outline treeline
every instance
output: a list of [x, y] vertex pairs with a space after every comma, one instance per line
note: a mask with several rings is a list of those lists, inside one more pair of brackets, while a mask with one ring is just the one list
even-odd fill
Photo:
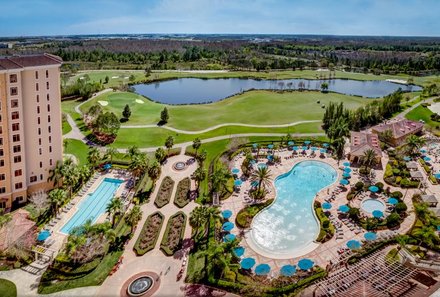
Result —
[[61, 94], [62, 98], [71, 97], [80, 97], [84, 100], [88, 99], [92, 94], [99, 91], [103, 89], [103, 86], [101, 82], [90, 82], [88, 75], [84, 75], [82, 79], [78, 79], [75, 83], [71, 84], [62, 84], [61, 89]]

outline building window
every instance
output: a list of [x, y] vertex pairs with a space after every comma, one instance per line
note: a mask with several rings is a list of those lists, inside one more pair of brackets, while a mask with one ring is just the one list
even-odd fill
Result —
[[51, 133], [51, 126], [48, 127], [48, 132]]
[[41, 169], [43, 166], [43, 164], [40, 160], [40, 162], [39, 164]]
[[50, 105], [48, 103], [47, 107], [47, 111], [50, 112]]
[[12, 126], [12, 131], [18, 131], [19, 129], [19, 123], [13, 123]]
[[13, 96], [18, 95], [18, 88], [16, 87], [11, 87], [10, 90], [10, 95]]
[[3, 138], [0, 138], [0, 145], [3, 145]]
[[37, 118], [37, 123], [40, 124], [40, 117]]
[[41, 135], [41, 128], [38, 128], [38, 135]]
[[21, 146], [20, 145], [17, 145], [13, 146], [13, 151], [14, 153], [18, 153], [21, 152]]
[[47, 95], [47, 101], [51, 100], [50, 99], [50, 97], [48, 93]]
[[23, 196], [19, 196], [15, 198], [17, 199], [16, 200], [20, 201], [18, 202], [23, 202], [24, 198]]
[[50, 123], [51, 122], [51, 118], [49, 114], [48, 116], [48, 122]]
[[6, 175], [4, 174], [0, 174], [0, 181], [4, 181], [6, 179]]
[[49, 82], [46, 82], [46, 88], [48, 91], [49, 87]]
[[4, 159], [0, 160], [0, 167], [3, 167], [4, 165], [4, 160], [2, 160]]
[[40, 84], [36, 83], [36, 91], [39, 91], [39, 85]]
[[53, 164], [53, 160], [51, 158], [49, 161], [50, 166], [54, 165]]
[[48, 141], [49, 139], [49, 143], [51, 143], [51, 136], [49, 136]]
[[14, 136], [13, 134], [13, 142], [19, 142], [20, 140], [20, 135], [19, 134], [15, 134]]
[[6, 192], [6, 188], [4, 187], [0, 187], [0, 194], [2, 194]]
[[2, 134], [2, 126], [0, 126], [0, 134]]
[[49, 153], [52, 153], [52, 146], [49, 146]]
[[22, 169], [19, 169], [14, 171], [14, 175], [15, 177], [22, 176]]
[[39, 137], [39, 145], [41, 145], [42, 141], [41, 137], [40, 139]]
[[21, 161], [21, 156], [14, 156], [14, 163], [20, 163]]
[[37, 106], [37, 111], [38, 115], [40, 112], [40, 108], [41, 107]]
[[49, 72], [50, 71], [46, 70], [46, 78], [49, 78]]
[[40, 180], [43, 180], [43, 174], [40, 174]]
[[39, 103], [39, 95], [37, 95], [36, 98], [37, 103]]
[[42, 155], [42, 150], [43, 149], [39, 148], [39, 155]]
[[16, 83], [17, 81], [17, 75], [16, 74], [12, 74], [8, 77], [10, 78], [10, 83]]
[[15, 111], [11, 113], [11, 116], [12, 120], [16, 120], [19, 119], [19, 112], [17, 111]]
[[30, 179], [31, 184], [32, 183], [37, 181], [37, 176], [31, 176]]
[[18, 182], [20, 183], [15, 183], [15, 187], [16, 191], [17, 189], [21, 189], [23, 186], [22, 187], [22, 182]]
[[11, 101], [11, 107], [13, 108], [17, 108], [18, 106], [18, 100], [16, 99], [12, 100]]
[[38, 71], [35, 71], [35, 78], [38, 79]]
[[4, 156], [4, 150], [2, 149], [0, 149], [0, 156]]

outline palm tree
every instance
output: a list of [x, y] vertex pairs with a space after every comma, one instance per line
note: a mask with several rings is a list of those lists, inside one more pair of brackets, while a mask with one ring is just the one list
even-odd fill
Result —
[[232, 257], [232, 249], [237, 245], [236, 240], [235, 242], [219, 243], [215, 242], [214, 244], [209, 245], [209, 248], [201, 253], [201, 255], [205, 256], [207, 265], [206, 264], [207, 275], [209, 275], [213, 272], [221, 272], [219, 276], [221, 278], [223, 274], [226, 267], [231, 263]]
[[366, 169], [366, 172], [369, 172], [369, 169], [374, 166], [374, 165], [376, 161], [376, 154], [374, 150], [373, 149], [369, 149], [365, 151], [363, 156], [362, 158], [362, 162]]
[[168, 136], [165, 142], [165, 146], [167, 149], [167, 153], [168, 155], [171, 148], [172, 148], [174, 144], [174, 140], [173, 136], [169, 135], [171, 136]]
[[200, 230], [199, 228], [204, 225], [206, 225], [207, 221], [209, 217], [206, 206], [198, 206], [191, 211], [189, 221], [190, 225], [192, 226], [195, 231], [194, 233], [193, 231], [193, 236], [196, 237], [198, 236]]
[[418, 220], [419, 219], [426, 224], [427, 223], [428, 223], [430, 216], [430, 210], [428, 209], [428, 205], [425, 203], [415, 203], [414, 206], [415, 212], [417, 216]]
[[147, 154], [141, 153], [134, 156], [131, 163], [130, 162], [129, 169], [131, 170], [134, 177], [137, 178], [144, 172], [147, 170], [148, 166], [148, 159], [146, 155]]
[[136, 146], [131, 146], [128, 150], [128, 154], [131, 160], [133, 160], [135, 156], [140, 154], [141, 153], [138, 147]]
[[110, 164], [113, 164], [113, 159], [116, 155], [118, 153], [117, 149], [113, 147], [109, 147], [106, 151], [105, 156], [106, 158], [110, 158]]
[[101, 155], [99, 149], [95, 147], [93, 147], [89, 149], [88, 155], [87, 159], [89, 163], [90, 163], [92, 167], [96, 167], [98, 163], [101, 159]]
[[68, 189], [69, 193], [69, 197], [72, 197], [73, 193], [73, 188], [78, 184], [80, 177], [80, 171], [78, 167], [74, 165], [69, 166], [65, 167], [63, 171], [64, 177], [63, 183], [65, 188]]
[[161, 168], [160, 164], [156, 161], [148, 168], [148, 174], [150, 178], [154, 181], [156, 181], [159, 177], [161, 173]]
[[105, 231], [104, 235], [106, 240], [110, 243], [112, 243], [116, 241], [117, 235], [115, 230], [113, 229], [109, 229]]
[[196, 183], [196, 187], [198, 191], [200, 183], [201, 182], [206, 178], [206, 170], [202, 167], [198, 167], [194, 172], [191, 177]]
[[257, 171], [254, 172], [251, 176], [251, 181], [255, 181], [258, 182], [258, 192], [260, 192], [262, 185], [265, 189], [269, 184], [271, 179], [271, 174], [270, 170], [266, 167], [258, 167]]
[[200, 162], [200, 166], [203, 166], [203, 164], [207, 157], [207, 150], [205, 149], [203, 149], [201, 153], [198, 156], [198, 161]]
[[408, 242], [410, 238], [408, 235], [404, 234], [400, 235], [399, 235], [395, 237], [396, 240], [399, 245], [398, 249], [404, 248]]
[[127, 223], [131, 228], [131, 233], [133, 233], [136, 225], [142, 218], [142, 212], [139, 206], [135, 205], [130, 212], [126, 215], [125, 220]]
[[213, 192], [218, 192], [226, 189], [226, 185], [227, 185], [229, 179], [232, 177], [230, 173], [227, 169], [222, 166], [218, 168], [211, 174], [210, 178]]
[[155, 154], [155, 158], [156, 158], [158, 162], [162, 164], [166, 159], [167, 158], [167, 154], [163, 148], [161, 147], [160, 147], [156, 149]]
[[419, 137], [415, 135], [409, 135], [406, 140], [405, 146], [407, 149], [408, 153], [412, 155], [416, 155], [419, 151], [421, 147], [425, 144], [425, 139]]
[[49, 192], [48, 197], [54, 215], [56, 215], [58, 213], [59, 207], [63, 205], [66, 199], [66, 192], [62, 189], [53, 189], [53, 190]]
[[114, 228], [115, 223], [117, 215], [120, 214], [121, 211], [123, 207], [122, 200], [117, 197], [114, 197], [109, 203], [106, 207], [106, 213], [112, 217], [112, 228]]
[[78, 172], [79, 178], [79, 182], [82, 184], [90, 178], [92, 172], [89, 166], [88, 165], [84, 165], [80, 167], [79, 166]]
[[200, 149], [201, 144], [201, 140], [199, 138], [195, 138], [193, 142], [192, 146], [195, 151], [195, 158], [197, 158], [197, 154], [199, 147]]
[[54, 182], [53, 183], [54, 186], [59, 186], [60, 182], [62, 181], [63, 175], [63, 169], [64, 165], [63, 161], [59, 160], [58, 160], [55, 167], [49, 171], [49, 174], [48, 181]]
[[338, 162], [338, 166], [340, 161], [344, 156], [345, 143], [345, 139], [342, 137], [335, 139], [332, 144], [332, 145], [335, 150], [336, 155]]
[[424, 226], [421, 228], [416, 228], [412, 233], [413, 236], [419, 240], [419, 245], [423, 245], [421, 244], [424, 243], [429, 247], [431, 248], [435, 246], [438, 241], [438, 237], [435, 232], [435, 231], [432, 227], [428, 226]]

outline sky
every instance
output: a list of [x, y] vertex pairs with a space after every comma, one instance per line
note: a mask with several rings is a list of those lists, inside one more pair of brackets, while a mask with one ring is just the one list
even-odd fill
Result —
[[440, 0], [0, 0], [0, 36], [38, 36], [45, 35], [151, 33], [202, 33], [295, 34], [364, 35], [397, 36], [440, 36]]

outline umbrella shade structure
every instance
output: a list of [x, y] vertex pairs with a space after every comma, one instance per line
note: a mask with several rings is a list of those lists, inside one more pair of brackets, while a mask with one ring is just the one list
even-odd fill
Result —
[[43, 230], [38, 234], [37, 239], [39, 241], [45, 241], [47, 238], [51, 236], [51, 234], [49, 230]]
[[284, 276], [293, 276], [296, 272], [296, 266], [292, 265], [284, 265], [280, 270], [280, 274]]
[[246, 269], [250, 269], [254, 266], [256, 262], [254, 258], [244, 258], [240, 263], [241, 268]]
[[344, 161], [343, 166], [349, 167], [350, 166], [350, 162], [345, 162]]
[[436, 179], [440, 179], [440, 173], [436, 173], [435, 175], [434, 173], [434, 176]]
[[252, 144], [253, 148], [258, 148], [258, 143], [254, 143]]
[[316, 147], [311, 147], [311, 150], [314, 151], [318, 150], [318, 148]]
[[269, 155], [268, 154], [267, 159], [270, 161], [274, 159], [273, 155]]
[[241, 181], [243, 180], [238, 179], [234, 181], [234, 186], [241, 186], [243, 182]]
[[302, 270], [308, 270], [312, 268], [314, 266], [314, 262], [312, 260], [305, 258], [306, 259], [301, 259], [298, 263], [298, 267]]
[[237, 168], [234, 168], [230, 171], [234, 174], [237, 174], [241, 171]]
[[223, 210], [221, 214], [224, 219], [229, 219], [232, 215], [232, 211], [230, 210]]
[[270, 144], [267, 146], [269, 149], [273, 149], [274, 145], [272, 144]]
[[328, 209], [327, 210], [332, 208], [332, 204], [328, 202], [324, 202], [322, 205], [323, 210], [324, 209]]
[[364, 234], [364, 238], [368, 241], [373, 241], [377, 239], [377, 234], [374, 232], [368, 232]]
[[431, 160], [431, 158], [427, 156], [426, 156], [422, 159], [426, 162], [432, 161]]
[[396, 198], [391, 197], [389, 198], [388, 198], [387, 202], [390, 204], [395, 205], [399, 202], [398, 201]]
[[361, 245], [360, 241], [356, 240], [351, 240], [349, 241], [348, 241], [346, 245], [347, 245], [348, 248], [352, 250], [358, 249], [362, 246]]
[[308, 140], [307, 140], [303, 142], [305, 143], [304, 144], [308, 145], [312, 142]]
[[369, 187], [369, 191], [370, 191], [374, 193], [378, 192], [379, 190], [380, 189], [376, 186], [371, 186]]
[[350, 178], [351, 177], [350, 173], [346, 172], [344, 174], [343, 172], [343, 176], [342, 174], [343, 178], [347, 179], [345, 178]]
[[258, 265], [255, 269], [255, 274], [258, 275], [267, 275], [270, 271], [271, 269], [269, 265], [267, 264], [262, 264]]
[[346, 168], [345, 167], [343, 171], [346, 173], [351, 173], [352, 171], [352, 169], [347, 167]]
[[296, 151], [300, 148], [297, 146], [293, 146], [292, 149]]
[[257, 182], [259, 181], [255, 181], [251, 182], [251, 184], [252, 187], [257, 187], [259, 183]]
[[323, 143], [323, 147], [327, 148], [328, 146], [329, 148], [329, 144], [327, 143]]
[[106, 170], [110, 169], [112, 166], [112, 165], [108, 163], [106, 164], [102, 167]]
[[426, 149], [420, 149], [420, 151], [423, 155], [424, 154], [427, 152]]
[[306, 146], [302, 146], [302, 150], [307, 150], [309, 148]]
[[411, 161], [411, 157], [408, 156], [404, 156], [403, 159], [405, 161]]
[[350, 207], [347, 205], [343, 205], [339, 206], [338, 210], [341, 212], [346, 213], [350, 210]]
[[384, 216], [383, 212], [379, 210], [374, 210], [372, 213], [373, 217], [378, 218], [380, 218]]
[[324, 148], [323, 148], [321, 149], [320, 150], [321, 153], [325, 153], [328, 151]]
[[346, 185], [350, 184], [348, 183], [350, 182], [346, 179], [342, 179], [341, 181], [340, 179], [340, 184], [345, 186]]
[[234, 228], [234, 224], [231, 222], [226, 222], [222, 225], [222, 229], [225, 231], [230, 231]]
[[237, 247], [233, 249], [233, 253], [238, 257], [244, 256], [243, 255], [245, 251], [245, 248], [240, 246], [238, 247]]
[[236, 235], [232, 234], [228, 234], [224, 236], [224, 241], [227, 242], [232, 242], [234, 239], [235, 241]]
[[290, 146], [294, 145], [294, 141], [289, 141], [288, 144]]

